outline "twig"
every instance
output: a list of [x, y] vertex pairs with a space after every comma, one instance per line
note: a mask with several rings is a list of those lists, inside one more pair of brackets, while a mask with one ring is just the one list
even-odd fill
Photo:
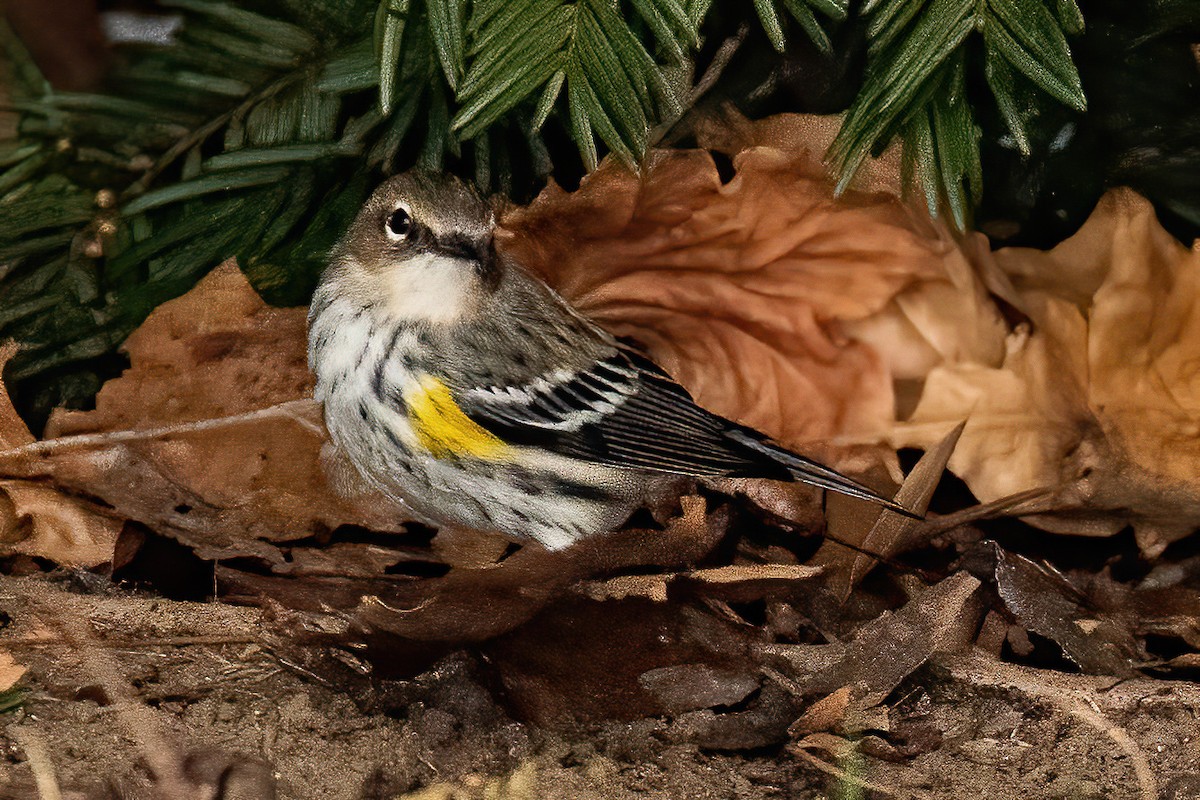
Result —
[[688, 100], [688, 106], [694, 106], [717, 82], [749, 34], [749, 25], [743, 22], [733, 36], [728, 37], [723, 41], [714, 55], [708, 67], [689, 93]]
[[918, 800], [933, 800], [932, 796], [924, 792], [900, 789], [884, 786], [853, 775], [845, 770], [822, 760], [806, 750], [796, 745], [792, 745], [787, 748], [792, 754], [800, 758], [812, 766], [844, 782], [852, 784], [866, 790], [890, 797]]
[[1125, 729], [1115, 725], [1087, 698], [1075, 692], [1065, 696], [1049, 692], [1041, 695], [1042, 699], [1047, 700], [1066, 712], [1078, 717], [1107, 736], [1123, 751], [1129, 756], [1140, 788], [1142, 800], [1155, 800], [1159, 796], [1156, 778], [1150, 765], [1142, 750]]
[[[1084, 691], [1072, 686], [1045, 682], [1031, 669], [992, 661], [981, 656], [962, 656], [948, 663], [952, 677], [975, 688], [994, 687], [1017, 692], [1044, 702], [1080, 719], [1112, 740], [1130, 759], [1139, 787], [1141, 800], [1155, 800], [1158, 796], [1158, 787], [1154, 771], [1141, 748], [1125, 729], [1112, 723]], [[1105, 691], [1111, 690], [1113, 686], [1107, 686]]]
[[38, 790], [39, 800], [62, 800], [62, 795], [57, 779], [53, 763], [49, 756], [42, 738], [33, 731], [19, 726], [14, 726], [11, 731], [24, 751]]
[[669, 147], [689, 132], [689, 127], [683, 123], [690, 112], [704, 95], [713, 87], [749, 34], [749, 26], [743, 22], [734, 35], [726, 38], [719, 47], [708, 67], [691, 89], [680, 111], [655, 127], [649, 138], [649, 147]]
[[[261, 639], [245, 636], [181, 636], [175, 637], [141, 638], [135, 639], [105, 637], [104, 642], [109, 649], [125, 649], [134, 650], [138, 648], [157, 647], [179, 647], [248, 644], [264, 644]], [[65, 636], [51, 637], [43, 635], [36, 636], [4, 637], [0, 640], [6, 648], [14, 649], [74, 645]]]
[[62, 613], [57, 607], [58, 591], [46, 588], [31, 597], [80, 657], [83, 667], [112, 700], [112, 708], [128, 737], [141, 744], [147, 765], [153, 775], [161, 796], [181, 799], [195, 796], [194, 788], [181, 770], [182, 759], [176, 748], [170, 745], [154, 712], [137, 697], [119, 666], [97, 639], [86, 620], [69, 613]]
[[991, 502], [974, 506], [942, 516], [926, 520], [920, 528], [921, 533], [927, 537], [939, 534], [972, 522], [1004, 516], [1013, 517], [1067, 510], [1066, 506], [1060, 500], [1058, 490], [1046, 487], [1040, 487], [1016, 493]]
[[186, 423], [180, 423], [153, 428], [74, 435], [39, 441], [0, 451], [0, 462], [32, 456], [43, 457], [67, 450], [107, 447], [116, 444], [154, 440], [187, 433], [202, 432], [265, 419], [280, 418], [293, 420], [313, 433], [324, 436], [324, 431], [319, 424], [307, 418], [301, 409], [313, 409], [314, 400], [301, 399], [282, 403], [266, 408], [244, 413]]
[[121, 196], [122, 203], [146, 191], [157, 176], [179, 157], [211, 136], [233, 119], [238, 118], [248, 113], [254, 106], [278, 93], [296, 81], [309, 76], [313, 68], [307, 70], [292, 72], [268, 84], [263, 88], [248, 95], [246, 99], [236, 107], [219, 115], [195, 130], [182, 137], [163, 153], [139, 179], [122, 191]]

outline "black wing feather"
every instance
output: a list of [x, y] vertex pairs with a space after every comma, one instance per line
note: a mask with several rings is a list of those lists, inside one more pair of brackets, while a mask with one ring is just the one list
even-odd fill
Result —
[[503, 387], [470, 391], [458, 397], [464, 412], [477, 423], [506, 441], [545, 448], [559, 454], [607, 465], [697, 476], [753, 476], [788, 480], [792, 474], [782, 465], [725, 437], [732, 428], [754, 434], [696, 405], [689, 393], [646, 357], [623, 347], [587, 370], [574, 373], [560, 381], [519, 388], [520, 400], [514, 400]]
[[921, 518], [915, 513], [831, 469], [785, 449], [757, 431], [722, 418], [698, 406], [687, 391], [648, 358], [630, 349], [622, 348], [585, 370], [521, 387], [494, 387], [469, 389], [457, 399], [469, 418], [506, 441], [537, 447], [590, 462], [626, 468], [703, 477], [747, 477], [801, 481], [881, 504], [902, 515]]

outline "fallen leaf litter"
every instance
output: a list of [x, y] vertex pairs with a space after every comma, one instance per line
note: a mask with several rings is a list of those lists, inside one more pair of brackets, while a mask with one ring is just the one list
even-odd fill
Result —
[[[530, 785], [577, 780], [570, 757], [547, 761], [564, 726], [642, 726], [623, 747], [573, 758], [594, 770], [651, 759], [664, 742], [715, 754], [784, 747], [796, 758], [785, 774], [819, 787], [815, 774], [893, 796], [947, 796], [989, 737], [959, 732], [971, 714], [939, 705], [929, 692], [968, 698], [985, 686], [1016, 703], [971, 699], [975, 712], [1007, 714], [1027, 703], [1096, 735], [1077, 737], [1081, 753], [1120, 752], [1130, 765], [1094, 777], [1149, 798], [1163, 785], [1184, 786], [1197, 767], [1182, 751], [1147, 751], [1154, 731], [1129, 716], [1139, 697], [1176, 697], [1168, 713], [1196, 707], [1189, 684], [1137, 676], [1194, 677], [1200, 626], [1191, 561], [1164, 559], [1139, 582], [1100, 569], [1057, 568], [989, 541], [968, 508], [956, 528], [917, 523], [830, 501], [828, 528], [815, 492], [734, 482], [703, 487], [647, 524], [555, 554], [471, 531], [431, 530], [397, 506], [347, 492], [325, 443], [303, 358], [304, 309], [270, 309], [232, 263], [224, 264], [185, 296], [159, 307], [126, 344], [132, 368], [103, 388], [94, 411], [56, 413], [41, 441], [30, 435], [3, 395], [0, 413], [0, 546], [11, 572], [39, 573], [43, 562], [146, 578], [151, 543], [178, 545], [185, 570], [208, 570], [217, 596], [263, 607], [231, 610], [238, 623], [182, 626], [190, 604], [160, 599], [166, 630], [148, 630], [145, 601], [45, 588], [43, 579], [7, 580], [4, 599], [16, 622], [0, 633], [0, 696], [21, 678], [49, 698], [106, 664], [100, 695], [138, 697], [128, 670], [141, 671], [145, 648], [174, 647], [176, 658], [248, 659], [259, 681], [305, 680], [308, 690], [353, 695], [363, 709], [406, 706], [417, 694], [387, 700], [388, 686], [432, 686], [452, 673], [462, 686], [421, 700], [426, 718], [451, 696], [448, 726], [485, 714], [479, 730], [508, 743], [510, 757], [487, 760], [487, 744], [470, 738], [471, 765], [406, 761], [396, 792], [425, 786], [425, 796], [533, 796]], [[757, 123], [735, 121], [700, 142], [732, 154], [735, 178], [723, 183], [708, 153], [698, 150], [655, 155], [644, 186], [610, 163], [570, 194], [555, 188], [505, 218], [510, 246], [588, 314], [643, 344], [706, 405], [885, 486], [900, 476], [896, 445], [928, 451], [899, 490], [909, 503], [928, 506], [945, 465], [997, 513], [1016, 495], [1046, 531], [1111, 537], [1132, 525], [1141, 557], [1153, 562], [1197, 525], [1195, 348], [1196, 256], [1159, 229], [1148, 204], [1124, 189], [1108, 194], [1084, 229], [1053, 251], [988, 250], [978, 234], [960, 242], [895, 198], [883, 168], [838, 202], [814, 156], [829, 125], [811, 118], [782, 117]], [[199, 788], [232, 763], [249, 787], [276, 783], [253, 759], [203, 758], [164, 744], [143, 752], [159, 790], [181, 780]], [[1123, 699], [1104, 698], [1113, 681], [1013, 666], [982, 653], [1026, 661], [1049, 648], [1084, 673], [1127, 678]], [[9, 724], [36, 773], [35, 714]], [[1093, 776], [1046, 772], [1045, 785], [1073, 794]], [[299, 785], [302, 759], [281, 753], [283, 796]], [[135, 610], [117, 627], [103, 617], [125, 603]], [[81, 661], [46, 662], [72, 642]], [[1148, 649], [1149, 636], [1174, 643], [1163, 658]], [[157, 706], [152, 727], [184, 712]], [[1013, 733], [1042, 723], [1015, 712]], [[499, 685], [505, 705], [497, 708], [483, 684]], [[915, 548], [941, 555], [912, 562]], [[612, 798], [623, 783], [608, 772]]]

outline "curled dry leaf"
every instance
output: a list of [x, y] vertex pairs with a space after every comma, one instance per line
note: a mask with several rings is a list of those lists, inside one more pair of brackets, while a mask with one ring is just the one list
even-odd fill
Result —
[[0, 555], [20, 554], [45, 558], [63, 566], [90, 567], [109, 561], [124, 522], [95, 503], [68, 495], [53, 487], [30, 481], [2, 480], [0, 487]]
[[1136, 648], [1132, 633], [1113, 615], [1096, 614], [1084, 608], [1077, 590], [1062, 575], [1017, 554], [1007, 552], [994, 543], [982, 543], [994, 560], [994, 577], [997, 593], [1021, 626], [1060, 644], [1065, 655], [1080, 666], [1086, 673], [1130, 677], [1134, 674], [1130, 661]]
[[1151, 556], [1200, 525], [1200, 384], [1195, 366], [1200, 357], [1200, 251], [1182, 246], [1158, 224], [1151, 204], [1128, 189], [1107, 193], [1080, 232], [1048, 252], [1013, 247], [995, 253], [996, 262], [1014, 286], [1029, 320], [1005, 338], [1002, 364], [946, 363], [931, 370], [917, 408], [889, 437], [893, 445], [929, 447], [960, 419], [970, 417], [950, 466], [985, 503], [1040, 487], [1055, 493], [1055, 503], [1070, 513], [1031, 520], [1052, 531], [1107, 535], [1133, 524], [1143, 552]]
[[[884, 164], [872, 184], [836, 201], [818, 155], [828, 132], [827, 120], [791, 116], [725, 125], [722, 135], [700, 131], [700, 142], [732, 153], [735, 177], [724, 183], [707, 151], [657, 152], [642, 182], [614, 163], [606, 164], [573, 193], [550, 187], [532, 205], [506, 215], [510, 251], [541, 272], [578, 307], [615, 331], [638, 339], [707, 406], [801, 447], [816, 440], [931, 447], [964, 416], [972, 419], [950, 464], [985, 501], [1026, 488], [1069, 483], [1079, 497], [1106, 508], [1128, 508], [1145, 545], [1167, 542], [1197, 522], [1192, 447], [1176, 447], [1196, 410], [1186, 367], [1197, 340], [1195, 258], [1154, 225], [1149, 207], [1125, 194], [1111, 197], [1084, 231], [1052, 252], [1004, 251], [992, 258], [975, 235], [962, 244], [894, 197]], [[169, 533], [209, 558], [252, 554], [280, 571], [318, 573], [330, 564], [316, 556], [287, 567], [278, 546], [347, 524], [394, 530], [407, 516], [402, 509], [338, 495], [319, 464], [323, 435], [304, 360], [304, 310], [267, 308], [229, 263], [185, 296], [158, 309], [127, 344], [133, 367], [103, 389], [94, 411], [57, 413], [43, 445], [8, 431], [11, 409], [0, 408], [0, 469], [12, 480], [41, 480], [112, 504], [115, 514]], [[342, 550], [364, 574], [413, 556], [352, 541]], [[1010, 334], [991, 294], [1000, 294], [1027, 313], [1033, 325]], [[496, 564], [504, 548], [492, 542], [461, 554], [474, 568]], [[455, 537], [438, 534], [434, 560], [455, 559]], [[1106, 512], [1086, 521], [1105, 533], [1127, 520]], [[815, 454], [847, 465], [845, 449]]]
[[[711, 143], [730, 152], [736, 174], [724, 184], [709, 152], [695, 150], [659, 152], [652, 157], [643, 182], [614, 162], [604, 164], [571, 194], [552, 185], [529, 206], [507, 214], [508, 250], [542, 274], [578, 308], [618, 333], [637, 340], [707, 408], [770, 433], [793, 447], [844, 436], [858, 440], [891, 427], [893, 419], [893, 376], [923, 376], [932, 365], [996, 338], [975, 335], [974, 329], [1002, 325], [963, 252], [942, 230], [889, 194], [852, 191], [838, 201], [812, 142], [821, 141], [824, 119], [786, 116], [758, 125], [740, 121], [736, 132]], [[944, 318], [918, 326], [937, 307]], [[903, 346], [878, 347], [874, 340], [904, 341]], [[1001, 353], [972, 353], [972, 357], [995, 360]], [[821, 453], [836, 460], [846, 453]]]
[[[534, 546], [523, 548], [480, 569], [450, 569], [444, 576], [432, 580], [366, 584], [372, 590], [364, 593], [362, 585], [349, 587], [365, 596], [354, 612], [354, 618], [361, 626], [414, 639], [441, 641], [481, 641], [513, 629], [565, 591], [591, 575], [656, 564], [677, 569], [705, 555], [726, 532], [727, 520], [722, 509], [708, 510], [702, 497], [684, 496], [681, 513], [668, 521], [663, 531], [623, 530], [608, 536], [585, 540], [566, 550], [553, 552]], [[626, 590], [631, 597], [664, 598], [669, 574], [650, 576], [649, 586], [615, 588], [597, 582], [579, 587], [582, 594], [604, 600]], [[314, 597], [314, 581], [299, 590], [311, 596], [295, 598], [296, 603], [340, 605], [333, 600], [347, 582], [336, 576]], [[240, 578], [253, 581], [253, 575]]]
[[[18, 554], [42, 557], [67, 566], [91, 567], [110, 559], [122, 522], [94, 503], [62, 492], [52, 486], [24, 480], [0, 480], [0, 556]], [[34, 438], [16, 412], [6, 391], [0, 381], [0, 452], [19, 452], [33, 443]], [[0, 371], [17, 350], [13, 344], [0, 346]]]
[[[35, 440], [25, 423], [18, 415], [6, 390], [0, 379], [0, 449], [6, 450], [28, 444]], [[7, 342], [0, 346], [0, 371], [5, 367], [17, 351], [19, 346], [12, 342]]]

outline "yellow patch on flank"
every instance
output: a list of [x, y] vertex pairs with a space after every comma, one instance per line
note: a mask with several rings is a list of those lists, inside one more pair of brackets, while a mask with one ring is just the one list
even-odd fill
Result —
[[403, 392], [409, 418], [420, 444], [437, 458], [468, 456], [488, 460], [503, 458], [509, 448], [507, 444], [470, 419], [457, 405], [449, 388], [442, 381], [426, 374], [420, 378], [417, 385]]

